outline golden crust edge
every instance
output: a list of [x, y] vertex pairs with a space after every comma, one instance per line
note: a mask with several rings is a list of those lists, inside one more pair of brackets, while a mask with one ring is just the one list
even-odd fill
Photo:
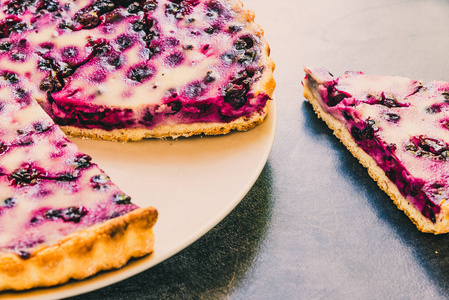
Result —
[[147, 208], [139, 208], [124, 215], [90, 227], [81, 231], [70, 234], [52, 245], [44, 246], [34, 250], [29, 259], [22, 259], [12, 253], [0, 253], [0, 291], [11, 290], [23, 290], [38, 287], [46, 287], [65, 283], [71, 279], [81, 280], [102, 271], [123, 267], [132, 257], [141, 257], [154, 251], [154, 238], [153, 227], [157, 219], [157, 210], [151, 206]]
[[428, 233], [440, 234], [449, 232], [449, 210], [448, 204], [442, 204], [440, 213], [437, 217], [435, 223], [433, 223], [422, 215], [420, 211], [415, 208], [400, 192], [394, 183], [386, 176], [384, 171], [378, 166], [374, 159], [359, 147], [353, 139], [350, 133], [342, 123], [336, 119], [330, 114], [324, 111], [320, 104], [320, 100], [315, 97], [312, 92], [307, 86], [307, 81], [304, 81], [304, 96], [311, 104], [316, 114], [324, 121], [334, 134], [351, 153], [367, 170], [371, 178], [375, 180], [378, 185], [393, 201], [395, 205], [407, 215], [420, 231]]

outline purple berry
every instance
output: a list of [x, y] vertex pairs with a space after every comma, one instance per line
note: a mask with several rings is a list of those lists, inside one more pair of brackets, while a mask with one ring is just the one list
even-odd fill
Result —
[[12, 185], [23, 186], [34, 185], [38, 183], [41, 178], [45, 174], [43, 174], [42, 170], [33, 167], [29, 165], [25, 166], [16, 170], [10, 175], [8, 177]]
[[6, 198], [3, 202], [3, 206], [9, 208], [10, 208], [16, 205], [16, 202], [14, 198], [8, 197], [10, 198]]
[[166, 65], [171, 67], [175, 67], [181, 64], [184, 60], [184, 54], [181, 52], [176, 52], [171, 54], [165, 58], [165, 63]]
[[129, 36], [127, 35], [121, 35], [117, 37], [116, 41], [115, 41], [118, 46], [120, 51], [123, 51], [131, 47], [134, 43], [133, 39]]
[[131, 204], [131, 197], [125, 194], [117, 194], [113, 196], [113, 202], [115, 202], [117, 204]]
[[89, 156], [85, 154], [81, 154], [75, 159], [74, 164], [76, 169], [85, 169], [89, 167], [90, 167], [92, 158]]
[[46, 219], [53, 220], [61, 219], [65, 222], [71, 222], [78, 223], [80, 222], [82, 217], [86, 215], [88, 212], [86, 208], [82, 206], [78, 207], [72, 206], [74, 207], [69, 207], [65, 209], [52, 209], [47, 211], [44, 215]]
[[151, 78], [155, 73], [155, 72], [154, 68], [145, 64], [141, 64], [131, 68], [128, 72], [128, 78], [134, 81], [141, 83]]

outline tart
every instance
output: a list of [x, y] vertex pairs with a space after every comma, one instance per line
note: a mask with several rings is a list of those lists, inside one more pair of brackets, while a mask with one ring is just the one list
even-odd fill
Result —
[[154, 137], [158, 138], [227, 133], [231, 130], [247, 130], [262, 122], [267, 114], [267, 106], [272, 97], [275, 84], [272, 74], [275, 65], [269, 57], [269, 48], [263, 37], [263, 30], [253, 22], [255, 14], [244, 9], [238, 0], [142, 0], [138, 1], [86, 0], [57, 0], [26, 1], [10, 0], [3, 2], [3, 14], [0, 29], [0, 68], [25, 76], [38, 90], [34, 97], [58, 125], [70, 135], [122, 141], [137, 140]]
[[305, 68], [304, 94], [320, 118], [324, 120], [334, 133], [356, 158], [367, 168], [370, 175], [392, 199], [399, 209], [403, 210], [416, 225], [419, 230], [436, 234], [449, 232], [449, 205], [446, 201], [449, 195], [449, 83], [438, 81], [431, 82], [425, 85], [421, 82], [401, 77], [367, 75], [360, 72], [348, 72], [338, 78], [321, 68]]
[[91, 157], [79, 151], [76, 145], [70, 142], [66, 136], [31, 96], [34, 92], [25, 88], [29, 85], [25, 78], [18, 78], [7, 73], [0, 76], [0, 170], [0, 290], [20, 290], [63, 283], [71, 279], [81, 279], [92, 275], [100, 271], [123, 266], [130, 258], [142, 256], [153, 252], [154, 236], [152, 228], [157, 218], [157, 211], [153, 208], [139, 208], [131, 202], [131, 198], [118, 188], [102, 170], [91, 161]]

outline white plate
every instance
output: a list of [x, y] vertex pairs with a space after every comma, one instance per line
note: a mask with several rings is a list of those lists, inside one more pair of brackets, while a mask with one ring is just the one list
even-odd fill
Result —
[[0, 294], [0, 299], [45, 299], [69, 297], [98, 289], [125, 279], [150, 268], [177, 253], [198, 239], [222, 220], [243, 198], [253, 185], [260, 174], [267, 160], [274, 140], [277, 118], [277, 105], [273, 100], [266, 121], [249, 132], [237, 132], [224, 136], [168, 140], [150, 140], [133, 143], [119, 143], [73, 139], [82, 151], [92, 156], [95, 162], [99, 164], [119, 187], [132, 196], [133, 202], [141, 206], [155, 206], [160, 214], [155, 228], [156, 242], [154, 254], [132, 262], [122, 269], [102, 273], [84, 281], [71, 282], [62, 286], [45, 289], [38, 289], [26, 292]]

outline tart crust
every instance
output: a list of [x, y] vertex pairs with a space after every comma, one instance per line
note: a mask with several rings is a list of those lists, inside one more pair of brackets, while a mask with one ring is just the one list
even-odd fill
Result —
[[325, 121], [328, 127], [333, 130], [334, 134], [359, 161], [367, 169], [369, 174], [377, 183], [380, 188], [391, 198], [398, 208], [404, 211], [406, 215], [410, 218], [420, 231], [438, 234], [449, 232], [449, 208], [447, 203], [441, 204], [441, 211], [436, 217], [436, 222], [432, 223], [429, 219], [425, 218], [420, 211], [413, 206], [400, 192], [394, 183], [386, 176], [384, 171], [379, 167], [373, 158], [357, 145], [350, 133], [344, 125], [330, 114], [323, 110], [322, 105], [325, 105], [321, 97], [318, 93], [314, 93], [308, 86], [307, 78], [304, 83], [304, 96], [312, 105], [314, 110], [318, 117]]
[[64, 283], [71, 279], [83, 279], [103, 270], [107, 270], [122, 267], [130, 258], [143, 256], [153, 251], [154, 239], [153, 226], [157, 219], [157, 211], [153, 207], [137, 209], [127, 214], [90, 227], [86, 229], [69, 235], [52, 245], [42, 246], [34, 250], [28, 259], [23, 259], [13, 253], [6, 252], [0, 253], [0, 290], [19, 290], [56, 285]]

